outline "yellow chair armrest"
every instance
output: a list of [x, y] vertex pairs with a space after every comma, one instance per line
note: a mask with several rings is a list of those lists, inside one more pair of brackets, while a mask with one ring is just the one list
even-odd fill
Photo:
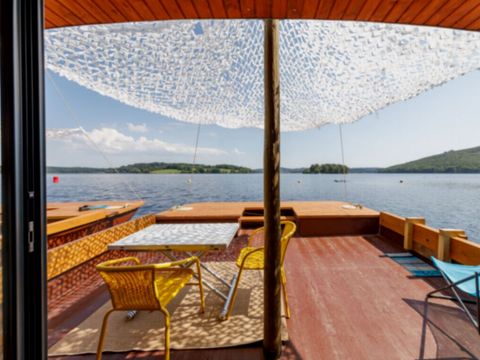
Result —
[[139, 259], [135, 257], [123, 257], [125, 258], [116, 259], [103, 262], [97, 265], [96, 268], [99, 270], [103, 270], [112, 266], [129, 262], [132, 262], [136, 264], [136, 265], [140, 265], [141, 263]]
[[199, 260], [197, 256], [193, 256], [182, 260], [164, 263], [154, 264], [151, 265], [156, 269], [154, 270], [158, 270], [170, 268], [176, 266], [184, 265], [190, 263], [198, 263], [199, 265]]

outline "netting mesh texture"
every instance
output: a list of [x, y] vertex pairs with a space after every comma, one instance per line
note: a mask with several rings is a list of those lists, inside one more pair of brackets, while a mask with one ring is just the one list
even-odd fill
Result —
[[[263, 22], [256, 20], [183, 21], [151, 22], [73, 27], [46, 31], [46, 64], [49, 69], [90, 89], [130, 105], [182, 121], [231, 127], [263, 127]], [[395, 102], [408, 99], [456, 77], [480, 68], [480, 33], [436, 28], [353, 22], [305, 21], [281, 21], [280, 34], [281, 107], [282, 131], [301, 130], [318, 127], [328, 123], [349, 123]]]

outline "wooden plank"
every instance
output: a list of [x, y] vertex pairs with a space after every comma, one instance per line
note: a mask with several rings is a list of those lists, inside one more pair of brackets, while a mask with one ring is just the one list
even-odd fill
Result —
[[[93, 201], [91, 202], [74, 202], [58, 203], [52, 202], [47, 204], [47, 221], [48, 219], [47, 234], [49, 235], [66, 230], [103, 218], [120, 215], [137, 209], [143, 205], [144, 201]], [[85, 205], [89, 205], [93, 206], [98, 205], [106, 205], [111, 208], [80, 211], [79, 208]]]
[[101, 20], [101, 22], [107, 22], [107, 23], [115, 21], [120, 21], [118, 17], [115, 16], [115, 14], [111, 14], [107, 12], [105, 6], [100, 6], [97, 2], [96, 0], [82, 0], [79, 4], [89, 11], [94, 14], [95, 17]]
[[96, 211], [87, 213], [77, 216], [53, 222], [47, 225], [47, 235], [50, 235], [78, 227], [87, 224], [94, 222], [101, 219], [105, 219], [106, 215], [103, 211]]
[[49, 7], [45, 6], [45, 14], [46, 20], [47, 20], [55, 26], [52, 28], [59, 27], [71, 26], [72, 24], [69, 23], [68, 20], [58, 15], [54, 10]]
[[461, 264], [468, 265], [480, 265], [480, 244], [471, 241], [463, 238], [457, 237], [453, 237], [450, 241], [450, 255], [451, 259]]
[[431, 0], [427, 6], [423, 8], [411, 22], [411, 23], [416, 24], [424, 24], [438, 11], [442, 8], [445, 3], [449, 1], [450, 0]]
[[320, 0], [320, 1], [315, 18], [318, 19], [328, 19], [329, 17], [330, 12], [333, 6], [334, 6], [335, 0]]
[[315, 18], [316, 13], [320, 2], [320, 0], [304, 0], [303, 5], [303, 9], [302, 11], [301, 18], [306, 19], [311, 19]]
[[197, 18], [292, 18], [372, 21], [389, 22], [396, 22], [404, 24], [433, 25], [463, 29], [477, 29], [480, 25], [480, 0], [384, 0], [274, 0], [131, 0], [46, 0], [45, 6], [46, 26], [50, 28], [97, 23], [155, 20]]
[[87, 7], [96, 13], [100, 13], [101, 12], [105, 14], [115, 22], [121, 22], [128, 21], [124, 14], [121, 13], [116, 6], [109, 1], [87, 0], [82, 0], [82, 3], [84, 3], [84, 6]]
[[466, 26], [466, 29], [476, 31], [480, 30], [480, 18], [478, 19]]
[[140, 17], [142, 22], [143, 21], [153, 21], [157, 19], [157, 16], [156, 16], [154, 11], [152, 10], [148, 4], [148, 1], [144, 0], [137, 0], [131, 1], [132, 0], [128, 1], [124, 8], [132, 8]]
[[364, 218], [360, 217], [350, 218], [323, 218], [302, 218], [297, 220], [298, 233], [302, 236], [306, 237], [317, 236], [329, 236], [362, 235], [366, 235], [377, 234], [379, 231], [379, 218], [372, 218], [368, 217]]
[[[96, 9], [85, 6], [83, 2], [76, 2], [72, 1], [68, 3], [68, 8], [72, 10], [76, 14], [76, 18], [89, 23], [96, 23], [100, 22], [111, 21], [111, 19], [105, 15], [101, 10], [98, 14], [92, 9]], [[57, 7], [61, 13], [63, 11], [59, 7], [65, 9], [58, 0], [51, 0], [51, 4]]]
[[[338, 237], [334, 238], [294, 239], [287, 255], [287, 273], [290, 289], [290, 303], [294, 305], [292, 319], [288, 323], [290, 340], [298, 351], [293, 358], [304, 359], [411, 359], [418, 358], [419, 339], [421, 335], [421, 316], [405, 299], [421, 304], [426, 292], [430, 286], [426, 282], [409, 279], [407, 270], [382, 255], [386, 252], [402, 251], [400, 247], [392, 246], [383, 238], [371, 237], [362, 241], [357, 237]], [[434, 358], [436, 347], [434, 339], [427, 329], [426, 338], [426, 358]], [[375, 336], [361, 330], [375, 328]], [[402, 333], [402, 328], [409, 328], [407, 332]], [[304, 279], [303, 283], [298, 283], [297, 280]], [[346, 265], [350, 271], [344, 271]], [[320, 282], [313, 279], [325, 279]], [[305, 314], [315, 314], [310, 316], [302, 316]]]
[[369, 21], [372, 16], [375, 12], [377, 8], [380, 4], [382, 0], [367, 0], [364, 5], [362, 9], [358, 15], [357, 20]]
[[419, 244], [432, 251], [436, 254], [438, 247], [438, 242], [439, 230], [430, 227], [426, 225], [420, 224], [413, 224], [413, 239], [415, 243]]
[[453, 229], [439, 229], [439, 240], [437, 252], [437, 256], [436, 257], [440, 260], [449, 262], [451, 259], [451, 237], [459, 237], [466, 238], [466, 234], [463, 230]]
[[228, 19], [229, 18], [241, 18], [241, 14], [239, 0], [223, 0], [225, 9], [227, 14]]
[[415, 0], [408, 8], [403, 15], [399, 18], [397, 22], [400, 23], [407, 24], [412, 22], [419, 12], [420, 13], [430, 2], [430, 0]]
[[288, 0], [287, 3], [287, 12], [286, 17], [289, 18], [295, 19], [301, 17], [301, 16], [303, 12], [303, 8], [304, 0]]
[[225, 18], [228, 16], [227, 15], [223, 2], [223, 0], [209, 0], [210, 8], [212, 13], [215, 18]]
[[168, 14], [171, 20], [172, 19], [183, 19], [185, 18], [183, 13], [178, 5], [177, 1], [173, 0], [160, 0], [165, 10]]
[[396, 2], [392, 1], [382, 1], [376, 9], [375, 11], [370, 18], [370, 21], [378, 22], [382, 22], [384, 18], [388, 15], [394, 6]]
[[[197, 203], [185, 204], [178, 208], [170, 209], [156, 214], [158, 222], [166, 222], [174, 220], [182, 220], [194, 222], [199, 220], [236, 221], [240, 218], [246, 209], [263, 209], [263, 203], [259, 202], [207, 202], [203, 203]], [[330, 218], [375, 218], [379, 218], [379, 212], [365, 207], [352, 209], [343, 207], [348, 203], [333, 201], [286, 201], [281, 203], [281, 209], [292, 209], [296, 216], [303, 219]]]
[[207, 19], [212, 17], [212, 15], [208, 1], [209, 0], [193, 0], [193, 4], [200, 18], [207, 18]]
[[240, 6], [242, 17], [247, 18], [254, 18], [255, 16], [255, 1], [253, 0], [240, 0]]
[[55, 25], [48, 20], [45, 20], [45, 28], [48, 29], [54, 27]]
[[383, 20], [384, 22], [389, 23], [396, 23], [403, 14], [407, 11], [409, 7], [415, 0], [399, 0], [395, 2], [393, 7]]
[[277, 0], [273, 2], [272, 1], [271, 10], [272, 18], [277, 19], [282, 19], [286, 17], [287, 13], [287, 0]]
[[180, 8], [185, 17], [185, 18], [194, 19], [200, 18], [193, 3], [191, 0], [181, 0], [183, 1], [178, 1], [178, 5]]
[[91, 19], [91, 15], [87, 18], [83, 19], [78, 16], [73, 10], [71, 5], [66, 6], [58, 0], [49, 0], [49, 9], [54, 12], [67, 23], [72, 25], [79, 23], [84, 22], [88, 24], [88, 19]]
[[360, 0], [356, 1], [351, 1], [348, 6], [342, 18], [344, 20], [355, 20], [358, 16], [359, 14], [366, 2], [366, 0]]
[[51, 279], [107, 251], [107, 245], [145, 227], [155, 223], [155, 218], [152, 214], [118, 225], [108, 229], [85, 237], [55, 248], [48, 251], [47, 256], [47, 278]]
[[480, 0], [473, 0], [471, 1], [465, 1], [451, 14], [446, 18], [441, 21], [438, 25], [448, 27], [452, 27], [466, 15], [472, 13], [480, 13]]
[[152, 12], [156, 18], [157, 19], [162, 20], [166, 20], [171, 18], [159, 0], [144, 0], [146, 4]]
[[[90, 7], [92, 2], [96, 4], [97, 4], [97, 8], [99, 8], [106, 14], [116, 22], [123, 22], [128, 21], [128, 17], [127, 19], [124, 14], [110, 1], [103, 1], [99, 2], [98, 0], [88, 0], [88, 6], [87, 4], [85, 5]], [[69, 1], [76, 1], [74, 0], [66, 0]], [[96, 10], [98, 10], [95, 8], [91, 8]]]
[[264, 107], [265, 111], [264, 130], [264, 215], [265, 223], [264, 244], [265, 248], [264, 255], [264, 335], [263, 346], [266, 359], [277, 359], [281, 353], [282, 348], [281, 333], [281, 245], [280, 208], [280, 97], [279, 20], [264, 20]]
[[418, 218], [412, 218], [410, 217], [405, 219], [404, 240], [404, 249], [407, 250], [411, 250], [414, 248], [413, 245], [413, 228], [414, 224], [425, 224], [425, 220], [426, 219], [417, 217]]
[[434, 26], [440, 23], [446, 18], [447, 18], [458, 8], [463, 4], [466, 2], [462, 0], [455, 0], [457, 1], [449, 0], [451, 1], [446, 1], [443, 6], [432, 15], [425, 23], [425, 24]]
[[403, 236], [404, 235], [405, 227], [405, 218], [400, 217], [396, 215], [386, 212], [380, 212], [380, 226], [391, 230], [398, 234], [402, 235]]
[[464, 28], [471, 24], [480, 18], [480, 7], [478, 6], [477, 6], [456, 22], [454, 26], [460, 28]]
[[331, 19], [342, 19], [345, 12], [348, 6], [350, 1], [348, 0], [337, 0], [333, 5], [329, 13], [328, 17]]
[[265, 1], [255, 1], [255, 12], [256, 18], [264, 19], [267, 18], [271, 18], [272, 14], [271, 10], [271, 6]]

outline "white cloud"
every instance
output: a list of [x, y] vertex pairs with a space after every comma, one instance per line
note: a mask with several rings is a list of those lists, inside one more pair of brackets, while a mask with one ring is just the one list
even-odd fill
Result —
[[[194, 147], [189, 145], [174, 143], [169, 143], [157, 138], [150, 139], [144, 136], [136, 138], [126, 135], [115, 129], [104, 127], [105, 128], [94, 129], [88, 132], [81, 128], [61, 129], [47, 129], [47, 139], [65, 141], [77, 147], [83, 147], [92, 146], [91, 141], [99, 148], [106, 153], [112, 154], [133, 153], [146, 153], [150, 152], [159, 153], [182, 154], [194, 154]], [[214, 155], [223, 155], [227, 153], [220, 149], [198, 147], [197, 154]]]
[[145, 123], [139, 124], [127, 123], [128, 130], [134, 132], [139, 132], [143, 133], [148, 132], [148, 129], [146, 124]]
[[79, 136], [84, 136], [84, 131], [80, 126], [79, 128], [61, 129], [47, 129], [46, 132], [46, 137], [49, 139], [67, 139]]
[[241, 152], [238, 148], [234, 148], [232, 152], [233, 154], [238, 155], [245, 155], [246, 153], [242, 151]]

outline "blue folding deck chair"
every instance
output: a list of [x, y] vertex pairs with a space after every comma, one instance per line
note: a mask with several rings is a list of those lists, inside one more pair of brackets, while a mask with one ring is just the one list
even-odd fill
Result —
[[[427, 294], [425, 301], [425, 317], [427, 312], [428, 300], [431, 298], [446, 299], [458, 302], [466, 314], [468, 318], [477, 329], [477, 330], [480, 335], [480, 304], [479, 300], [480, 296], [479, 289], [480, 266], [472, 266], [448, 263], [439, 260], [434, 257], [431, 257], [433, 263], [441, 273], [448, 285], [442, 288], [433, 291]], [[476, 319], [472, 314], [467, 307], [465, 303], [476, 304], [477, 314]], [[434, 294], [450, 289], [454, 296], [436, 295]], [[475, 300], [467, 299], [461, 297], [457, 289], [475, 298]]]

